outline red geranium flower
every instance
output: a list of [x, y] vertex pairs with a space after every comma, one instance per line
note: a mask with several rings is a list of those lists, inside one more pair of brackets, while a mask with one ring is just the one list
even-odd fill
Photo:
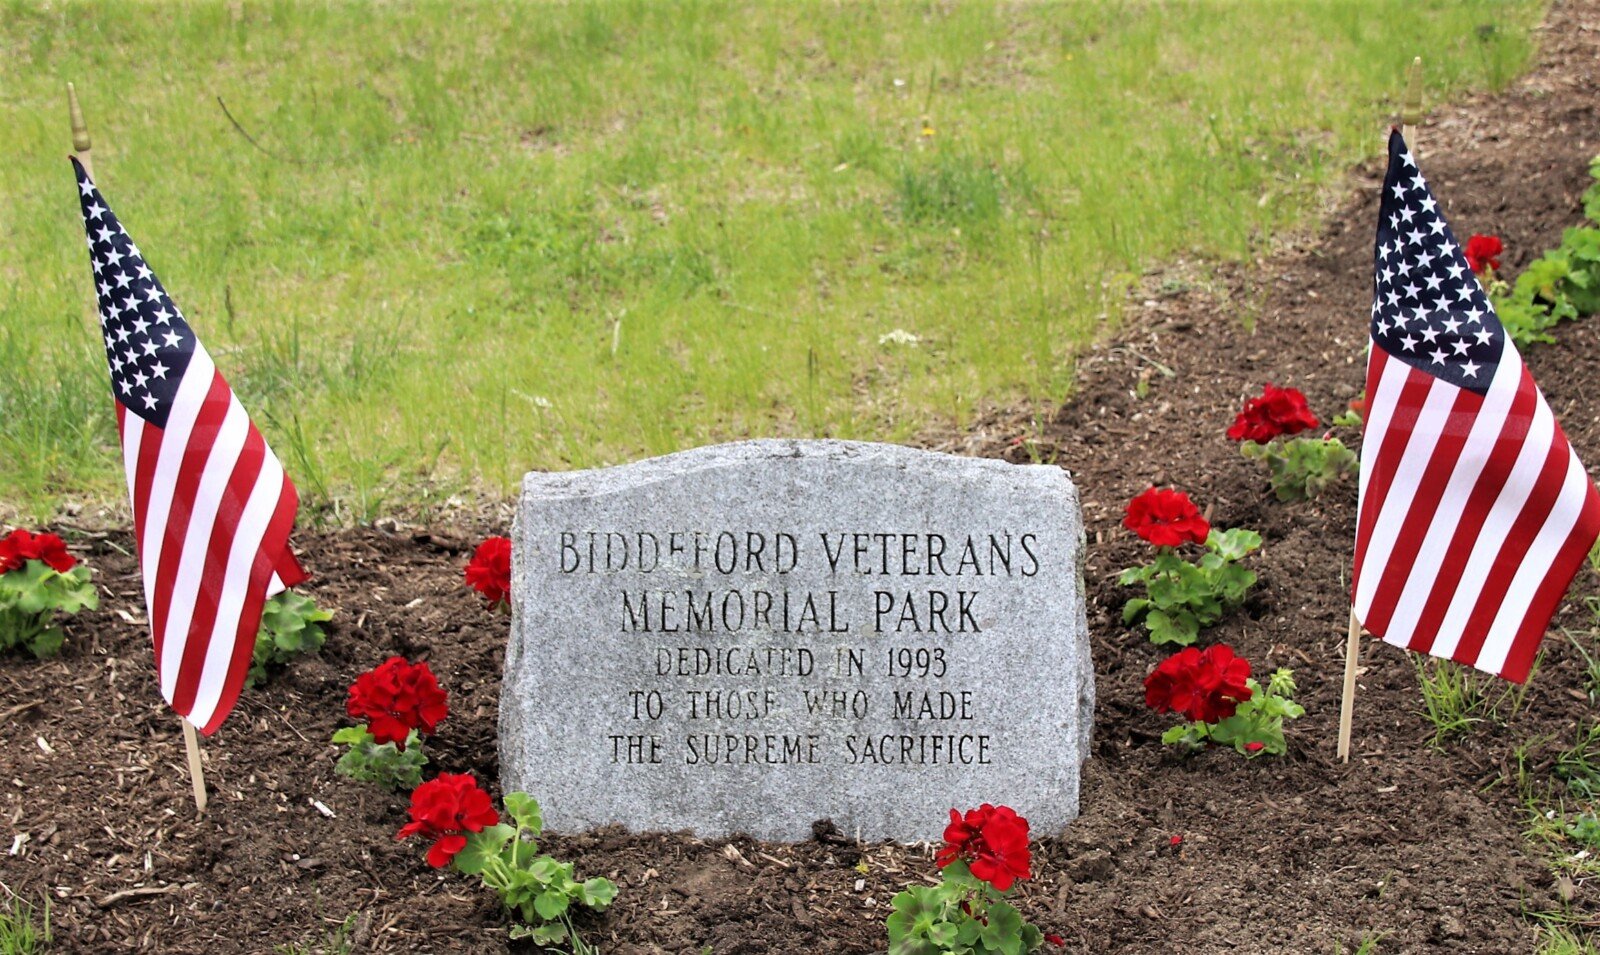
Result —
[[448, 714], [447, 695], [440, 687], [427, 663], [411, 664], [402, 657], [394, 656], [378, 666], [360, 675], [350, 687], [346, 710], [351, 717], [365, 721], [371, 734], [379, 745], [393, 741], [400, 750], [412, 729], [429, 735]]
[[1464, 253], [1472, 272], [1482, 275], [1486, 267], [1497, 270], [1501, 267], [1499, 257], [1504, 248], [1501, 239], [1496, 235], [1473, 234], [1467, 242]]
[[1150, 488], [1130, 501], [1125, 515], [1124, 526], [1155, 546], [1179, 546], [1188, 541], [1203, 545], [1210, 532], [1209, 524], [1183, 491]]
[[1219, 644], [1202, 651], [1189, 646], [1161, 663], [1146, 679], [1146, 705], [1158, 712], [1179, 712], [1191, 721], [1215, 723], [1234, 715], [1238, 704], [1250, 700], [1253, 692], [1246, 683], [1251, 671], [1249, 662], [1236, 656], [1231, 648], [1224, 644]]
[[0, 541], [0, 573], [21, 569], [30, 560], [40, 560], [59, 573], [66, 573], [76, 565], [77, 561], [68, 551], [63, 540], [53, 533], [34, 534], [19, 527]]
[[434, 868], [443, 868], [467, 845], [466, 833], [478, 833], [500, 821], [489, 797], [471, 774], [442, 774], [436, 778], [421, 784], [413, 791], [409, 813], [412, 821], [398, 831], [396, 838], [402, 839], [418, 835], [435, 840], [427, 854], [427, 861]]
[[1247, 399], [1235, 422], [1226, 433], [1228, 438], [1235, 441], [1250, 441], [1263, 444], [1279, 436], [1292, 435], [1318, 426], [1318, 419], [1310, 409], [1303, 393], [1293, 388], [1279, 388], [1267, 382], [1261, 395]]
[[511, 566], [511, 543], [508, 538], [498, 536], [488, 538], [479, 545], [465, 570], [466, 584], [486, 598], [492, 609], [509, 602]]
[[1030, 862], [1028, 822], [1011, 808], [986, 804], [976, 809], [969, 809], [963, 817], [955, 808], [950, 811], [950, 822], [944, 833], [946, 844], [936, 857], [936, 865], [941, 869], [958, 859], [966, 861], [972, 874], [1002, 892], [1010, 889], [1016, 881], [1030, 878]]

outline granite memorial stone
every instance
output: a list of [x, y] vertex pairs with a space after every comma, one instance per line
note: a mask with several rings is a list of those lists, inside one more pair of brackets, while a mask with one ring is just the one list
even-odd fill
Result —
[[616, 822], [634, 830], [689, 830], [708, 837], [741, 833], [777, 841], [809, 838], [814, 820], [829, 818], [849, 836], [907, 841], [939, 838], [950, 808], [1005, 802], [1029, 818], [1038, 832], [1051, 832], [1077, 816], [1080, 764], [1088, 755], [1094, 692], [1082, 578], [1083, 531], [1077, 493], [1065, 471], [867, 443], [766, 440], [713, 446], [603, 470], [526, 475], [513, 537], [513, 618], [501, 699], [500, 742], [503, 787], [536, 795], [552, 828], [568, 832]]

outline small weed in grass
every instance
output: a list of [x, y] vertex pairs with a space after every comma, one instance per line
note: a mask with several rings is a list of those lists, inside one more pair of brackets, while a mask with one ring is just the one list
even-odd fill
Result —
[[1438, 661], [1416, 656], [1414, 662], [1423, 699], [1425, 714], [1436, 729], [1432, 744], [1437, 747], [1450, 736], [1464, 733], [1474, 724], [1481, 721], [1479, 714], [1484, 701], [1482, 688], [1475, 672], [1468, 668], [1446, 661]]
[[[47, 903], [41, 912], [36, 912], [33, 906], [20, 899], [13, 899], [0, 906], [0, 955], [30, 955], [44, 951], [51, 941], [49, 908]], [[36, 916], [39, 916], [39, 924], [35, 924]]]
[[[1504, 725], [1514, 718], [1522, 708], [1531, 682], [1520, 685], [1508, 685], [1497, 693], [1491, 692], [1487, 679], [1474, 670], [1450, 661], [1434, 659], [1419, 654], [1413, 656], [1426, 715], [1436, 730], [1430, 744], [1438, 749], [1450, 737], [1464, 733], [1477, 723], [1488, 722]], [[1532, 670], [1536, 674], [1543, 655]]]
[[1593, 936], [1589, 933], [1583, 933], [1573, 927], [1555, 924], [1548, 924], [1540, 928], [1540, 939], [1538, 955], [1600, 955], [1600, 949], [1596, 948]]
[[1568, 789], [1576, 796], [1587, 799], [1600, 798], [1600, 722], [1581, 732], [1573, 747], [1562, 752], [1557, 758], [1554, 773], [1566, 782]]
[[[1591, 702], [1600, 701], [1600, 662], [1571, 630], [1566, 630], [1565, 634], [1584, 661], [1584, 686]], [[1597, 616], [1600, 617], [1600, 598], [1590, 597], [1590, 602], [1594, 604]], [[1599, 619], [1596, 626], [1600, 626]]]
[[1600, 849], [1600, 819], [1592, 811], [1583, 813], [1574, 819], [1566, 823], [1564, 828], [1566, 833], [1571, 839], [1585, 848], [1593, 850]]
[[931, 164], [908, 162], [902, 166], [897, 184], [900, 212], [911, 223], [934, 222], [952, 226], [980, 227], [999, 219], [1005, 207], [1010, 185], [1009, 180], [991, 165], [973, 157], [942, 153]]
[[333, 928], [319, 941], [313, 941], [280, 945], [274, 949], [275, 955], [350, 955], [354, 950], [354, 934], [359, 913], [351, 913], [343, 922]]
[[1378, 944], [1383, 937], [1383, 933], [1365, 934], [1355, 949], [1347, 949], [1341, 945], [1338, 951], [1342, 955], [1347, 952], [1351, 955], [1376, 955], [1379, 951]]

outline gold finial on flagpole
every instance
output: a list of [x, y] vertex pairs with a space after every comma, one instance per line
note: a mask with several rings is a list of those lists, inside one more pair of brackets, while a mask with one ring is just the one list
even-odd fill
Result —
[[74, 153], [92, 180], [94, 176], [91, 155], [91, 138], [73, 83], [69, 82], [67, 86], [68, 103]]
[[1422, 119], [1423, 90], [1422, 85], [1422, 57], [1416, 56], [1409, 67], [1407, 85], [1401, 111], [1402, 134], [1413, 155], [1417, 155], [1417, 147], [1413, 138], [1416, 124]]

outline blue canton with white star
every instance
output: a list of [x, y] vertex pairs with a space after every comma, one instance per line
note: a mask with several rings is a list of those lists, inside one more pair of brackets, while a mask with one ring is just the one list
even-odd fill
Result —
[[1371, 332], [1372, 342], [1393, 357], [1456, 386], [1482, 394], [1487, 391], [1506, 347], [1505, 332], [1397, 129], [1390, 136], [1388, 168], [1383, 187], [1375, 257], [1376, 272]]
[[196, 348], [196, 339], [176, 307], [145, 262], [138, 249], [109, 208], [80, 163], [72, 159], [78, 185], [114, 397], [132, 413], [157, 426], [165, 427], [179, 384]]

